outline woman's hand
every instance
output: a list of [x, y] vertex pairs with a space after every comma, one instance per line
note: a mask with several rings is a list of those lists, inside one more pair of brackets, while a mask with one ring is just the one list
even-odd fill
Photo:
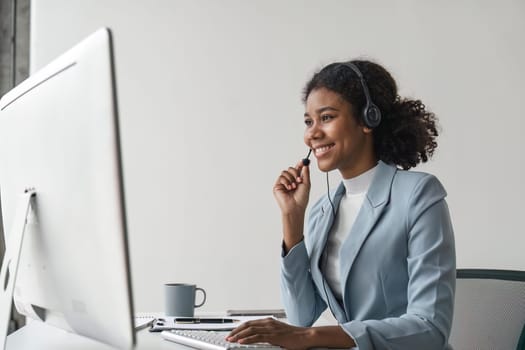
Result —
[[303, 165], [302, 161], [295, 166], [282, 171], [273, 188], [273, 193], [283, 215], [297, 214], [300, 213], [304, 214], [308, 203], [310, 189], [311, 187], [310, 180], [309, 167]]
[[279, 321], [272, 318], [258, 320], [245, 322], [231, 332], [226, 338], [227, 341], [243, 344], [250, 344], [260, 342], [264, 342], [279, 346], [286, 349], [295, 350], [301, 350], [315, 347], [318, 348], [351, 348], [357, 346], [355, 342], [343, 329], [340, 325], [333, 326], [311, 327], [296, 327]]
[[295, 349], [300, 350], [309, 348], [307, 343], [309, 328], [295, 327], [271, 318], [249, 321], [242, 324], [231, 332], [226, 338], [227, 341], [233, 342], [237, 342], [241, 344], [249, 344], [261, 342], [265, 342], [282, 347], [286, 349], [294, 350]]
[[295, 167], [290, 167], [282, 172], [275, 184], [273, 190], [274, 195], [282, 213], [284, 251], [287, 252], [303, 239], [303, 230], [305, 213], [308, 202], [311, 185], [310, 180], [309, 167], [304, 165], [301, 160]]

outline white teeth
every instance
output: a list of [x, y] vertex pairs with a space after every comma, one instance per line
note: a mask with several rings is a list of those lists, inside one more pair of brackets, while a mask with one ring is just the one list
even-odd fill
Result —
[[318, 154], [319, 154], [323, 153], [327, 151], [334, 146], [333, 143], [332, 145], [328, 145], [320, 147], [315, 149], [315, 153]]

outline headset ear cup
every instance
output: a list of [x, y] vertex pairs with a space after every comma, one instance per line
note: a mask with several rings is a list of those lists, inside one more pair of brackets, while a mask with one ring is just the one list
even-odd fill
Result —
[[380, 124], [381, 120], [381, 113], [379, 109], [375, 104], [372, 103], [365, 109], [364, 114], [364, 121], [366, 126], [371, 129], [376, 127]]
[[346, 62], [341, 64], [349, 68], [359, 77], [362, 88], [366, 98], [366, 104], [362, 115], [363, 121], [366, 127], [372, 129], [376, 127], [380, 124], [381, 120], [381, 114], [380, 110], [372, 101], [369, 90], [363, 75], [359, 69], [354, 63], [350, 62]]

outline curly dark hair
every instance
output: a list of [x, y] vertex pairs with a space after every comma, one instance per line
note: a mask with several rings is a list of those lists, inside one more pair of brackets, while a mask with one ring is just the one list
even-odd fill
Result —
[[[437, 146], [438, 126], [435, 114], [426, 110], [425, 105], [419, 100], [414, 100], [400, 97], [397, 92], [397, 86], [391, 74], [379, 64], [365, 60], [353, 60], [352, 62], [361, 71], [369, 90], [371, 99], [380, 110], [382, 115], [381, 123], [373, 129], [374, 151], [377, 158], [387, 163], [396, 165], [406, 170], [416, 166], [419, 162], [426, 162], [433, 154]], [[354, 71], [343, 63], [338, 62], [327, 65], [314, 75], [307, 83], [303, 92], [303, 102], [305, 103], [310, 93], [314, 90], [324, 88], [331, 90], [341, 95], [351, 106], [354, 115], [362, 125], [363, 117], [362, 112], [366, 104], [366, 98], [359, 78]]]

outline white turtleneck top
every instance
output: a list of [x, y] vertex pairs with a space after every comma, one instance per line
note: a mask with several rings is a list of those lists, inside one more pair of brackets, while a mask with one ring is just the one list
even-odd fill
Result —
[[347, 238], [350, 232], [361, 207], [376, 170], [377, 166], [361, 174], [356, 177], [342, 180], [346, 191], [342, 197], [337, 211], [336, 218], [329, 235], [324, 253], [325, 255], [324, 268], [323, 272], [330, 287], [339, 301], [342, 302], [342, 289], [340, 275], [340, 250], [343, 243]]

